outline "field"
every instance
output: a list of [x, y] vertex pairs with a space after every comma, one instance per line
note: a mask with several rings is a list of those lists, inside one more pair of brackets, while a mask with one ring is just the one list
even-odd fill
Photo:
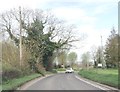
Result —
[[81, 76], [89, 79], [97, 82], [102, 83], [107, 85], [112, 86], [117, 88], [118, 86], [118, 70], [116, 69], [91, 69], [89, 70], [81, 70], [79, 71], [79, 75], [81, 75]]

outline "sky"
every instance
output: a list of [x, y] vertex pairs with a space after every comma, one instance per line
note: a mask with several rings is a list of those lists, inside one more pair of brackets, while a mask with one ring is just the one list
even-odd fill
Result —
[[78, 55], [78, 61], [80, 61], [80, 58], [83, 53], [87, 51], [90, 51], [93, 46], [100, 46], [101, 44], [101, 35], [102, 37], [103, 45], [105, 45], [106, 41], [106, 40], [110, 34], [110, 30], [111, 31], [113, 27], [117, 30], [118, 30], [118, 0], [1, 0], [0, 7], [0, 13], [9, 10], [13, 8], [18, 8], [19, 6], [27, 8], [36, 9], [44, 9], [42, 10], [50, 9], [56, 17], [57, 17], [66, 21], [70, 24], [72, 24], [76, 25], [76, 31], [75, 29], [76, 36], [80, 37], [84, 34], [85, 35], [85, 39], [82, 41], [74, 43], [74, 45], [77, 47], [75, 48], [74, 48], [70, 51], [75, 51]]

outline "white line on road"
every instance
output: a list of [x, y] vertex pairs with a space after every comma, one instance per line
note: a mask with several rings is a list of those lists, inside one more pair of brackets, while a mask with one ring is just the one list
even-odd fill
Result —
[[109, 90], [107, 89], [106, 89], [98, 85], [96, 85], [84, 80], [77, 76], [75, 76], [76, 78], [84, 82], [93, 86], [102, 90]]
[[52, 73], [51, 75], [47, 75], [44, 77], [39, 77], [28, 82], [24, 84], [20, 87], [17, 88], [17, 90], [25, 90], [32, 85], [37, 82], [47, 77], [52, 76]]

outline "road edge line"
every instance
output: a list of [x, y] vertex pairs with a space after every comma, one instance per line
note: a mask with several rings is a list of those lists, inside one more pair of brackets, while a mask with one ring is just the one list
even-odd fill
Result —
[[29, 81], [26, 83], [17, 88], [16, 90], [25, 90], [32, 85], [38, 81], [50, 76], [55, 75], [53, 74], [49, 74], [51, 75], [46, 75], [42, 77], [39, 77], [30, 81]]
[[96, 85], [90, 82], [86, 81], [75, 75], [75, 79], [76, 78], [84, 82], [93, 86], [102, 90], [108, 90], [110, 89], [106, 89], [98, 85]]

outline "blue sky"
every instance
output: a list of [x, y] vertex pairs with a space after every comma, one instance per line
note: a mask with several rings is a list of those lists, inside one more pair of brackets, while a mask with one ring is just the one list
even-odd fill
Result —
[[[118, 18], [117, 11], [118, 13], [117, 5], [117, 1], [112, 1], [112, 0], [109, 2], [109, 0], [108, 1], [108, 2], [101, 2], [98, 0], [97, 1], [97, 2], [91, 0], [91, 2], [84, 2], [81, 0], [71, 0], [67, 1], [63, 0], [55, 0], [57, 1], [53, 0], [54, 1], [50, 0], [52, 1], [47, 2], [43, 8], [48, 9], [64, 8], [68, 8], [69, 11], [72, 7], [72, 10], [76, 10], [83, 9], [81, 10], [85, 11], [86, 15], [90, 17], [93, 17], [97, 19], [96, 22], [96, 27], [101, 28], [108, 26], [108, 27], [113, 26], [118, 27], [116, 26], [117, 24], [117, 16]], [[83, 24], [84, 22], [85, 21], [80, 21], [78, 22]], [[71, 12], [72, 14], [72, 11]]]
[[78, 58], [83, 53], [90, 50], [92, 46], [99, 46], [101, 41], [100, 37], [102, 34], [103, 38], [103, 43], [104, 45], [108, 36], [109, 36], [113, 26], [114, 26], [117, 31], [118, 27], [118, 0], [8, 0], [2, 0], [0, 4], [0, 12], [7, 10], [9, 10], [12, 8], [18, 8], [18, 6], [20, 6], [35, 9], [50, 9], [53, 13], [54, 15], [60, 19], [62, 19], [66, 20], [69, 24], [73, 24], [77, 26], [76, 31], [75, 31], [78, 37], [82, 35], [80, 34], [86, 34], [87, 36], [87, 38], [83, 41], [74, 43], [77, 47], [77, 49], [74, 48], [73, 51], [76, 51], [78, 54]]

